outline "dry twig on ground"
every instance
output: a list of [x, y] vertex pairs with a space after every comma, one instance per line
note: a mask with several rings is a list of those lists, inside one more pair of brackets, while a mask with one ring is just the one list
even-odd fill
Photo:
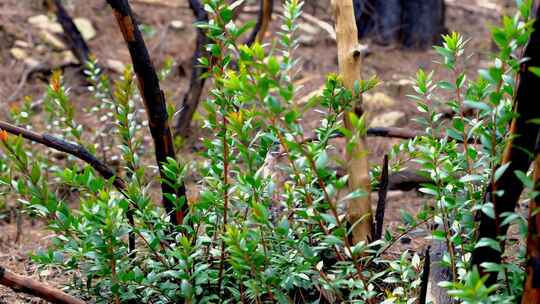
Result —
[[15, 292], [19, 292], [38, 297], [55, 304], [85, 304], [85, 302], [70, 295], [58, 289], [52, 287], [28, 277], [25, 277], [11, 272], [0, 266], [0, 284], [10, 288]]

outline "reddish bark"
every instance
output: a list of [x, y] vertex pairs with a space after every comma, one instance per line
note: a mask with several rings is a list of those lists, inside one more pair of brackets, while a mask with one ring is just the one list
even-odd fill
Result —
[[85, 302], [70, 295], [58, 289], [52, 287], [28, 277], [25, 277], [11, 272], [0, 266], [0, 284], [10, 288], [14, 291], [23, 293], [41, 298], [52, 303], [61, 304], [85, 304]]

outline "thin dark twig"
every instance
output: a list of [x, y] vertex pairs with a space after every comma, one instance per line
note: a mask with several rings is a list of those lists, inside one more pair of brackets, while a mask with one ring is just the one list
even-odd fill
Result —
[[52, 303], [65, 304], [85, 304], [85, 302], [70, 295], [58, 289], [52, 287], [28, 277], [26, 277], [10, 272], [0, 265], [0, 284], [10, 288], [16, 292], [21, 292], [30, 295], [35, 296]]
[[[196, 47], [192, 59], [192, 72], [188, 91], [184, 94], [183, 102], [179, 111], [176, 127], [176, 133], [184, 137], [188, 136], [190, 123], [199, 103], [206, 79], [203, 76], [207, 69], [199, 64], [199, 59], [202, 57], [208, 56], [205, 46], [210, 42], [204, 30], [198, 27], [197, 28]], [[203, 6], [199, 0], [189, 0], [190, 7], [196, 19], [197, 23], [208, 23], [208, 15]]]
[[[410, 139], [414, 139], [414, 138], [427, 135], [424, 131], [395, 127], [371, 127], [366, 130], [366, 136], [371, 137], [385, 137], [389, 138]], [[344, 134], [338, 131], [330, 136], [330, 138], [339, 138], [344, 137]], [[304, 143], [314, 141], [318, 139], [314, 137], [309, 137], [304, 140]], [[476, 143], [472, 138], [467, 141], [470, 143]]]
[[272, 17], [274, 0], [260, 0], [260, 5], [257, 23], [255, 25], [252, 31], [249, 36], [245, 42], [248, 45], [252, 45], [256, 41], [261, 42], [266, 32]]
[[381, 239], [383, 231], [383, 227], [387, 195], [389, 186], [389, 180], [388, 155], [384, 156], [383, 164], [379, 186], [378, 193], [378, 199], [375, 216], [376, 223], [374, 236], [374, 240], [378, 240]]
[[73, 67], [78, 66], [72, 63], [63, 63], [56, 66], [51, 66], [48, 64], [43, 63], [39, 63], [36, 65], [28, 66], [23, 72], [21, 76], [18, 84], [16, 88], [13, 92], [7, 99], [7, 101], [12, 101], [18, 98], [22, 90], [30, 78], [35, 74], [43, 73], [44, 74], [49, 74], [53, 72], [51, 71], [58, 70], [62, 70], [68, 67]]
[[135, 73], [137, 76], [140, 92], [145, 105], [148, 118], [150, 132], [152, 136], [154, 144], [156, 161], [158, 165], [161, 177], [164, 181], [161, 184], [163, 204], [173, 224], [182, 224], [188, 209], [188, 204], [184, 204], [180, 210], [175, 210], [175, 203], [170, 196], [164, 194], [175, 194], [178, 198], [185, 197], [186, 191], [184, 183], [174, 188], [176, 181], [171, 181], [164, 172], [163, 167], [169, 157], [175, 159], [175, 154], [164, 95], [160, 87], [159, 80], [137, 23], [134, 19], [130, 6], [127, 0], [106, 0], [113, 10], [113, 12], [130, 53]]

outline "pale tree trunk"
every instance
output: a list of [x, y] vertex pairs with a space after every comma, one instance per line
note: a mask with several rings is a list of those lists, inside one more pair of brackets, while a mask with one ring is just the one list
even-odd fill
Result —
[[[370, 190], [369, 167], [367, 157], [367, 152], [365, 138], [360, 138], [352, 152], [347, 155], [348, 160], [347, 169], [349, 176], [349, 191], [351, 192], [359, 189], [365, 191], [366, 195], [352, 200], [348, 202], [347, 215], [349, 223], [355, 226], [352, 231], [352, 239], [354, 243], [361, 241], [370, 241], [372, 234], [372, 212], [370, 202]], [[346, 88], [353, 91], [355, 82], [360, 81], [361, 59], [357, 34], [353, 4], [353, 0], [332, 0], [332, 5], [335, 16], [335, 25], [337, 38], [338, 58], [339, 70]], [[351, 130], [353, 129], [350, 122], [348, 113], [346, 113], [345, 120], [346, 127]], [[360, 106], [360, 101], [358, 101], [354, 108], [359, 115], [362, 112]]]

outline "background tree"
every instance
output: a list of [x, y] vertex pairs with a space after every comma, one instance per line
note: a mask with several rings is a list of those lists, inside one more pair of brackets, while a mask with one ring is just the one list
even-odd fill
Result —
[[443, 0], [354, 0], [354, 6], [359, 38], [369, 36], [373, 36], [378, 43], [385, 44], [397, 43], [407, 48], [428, 48], [440, 41], [441, 34], [445, 32], [445, 4]]

